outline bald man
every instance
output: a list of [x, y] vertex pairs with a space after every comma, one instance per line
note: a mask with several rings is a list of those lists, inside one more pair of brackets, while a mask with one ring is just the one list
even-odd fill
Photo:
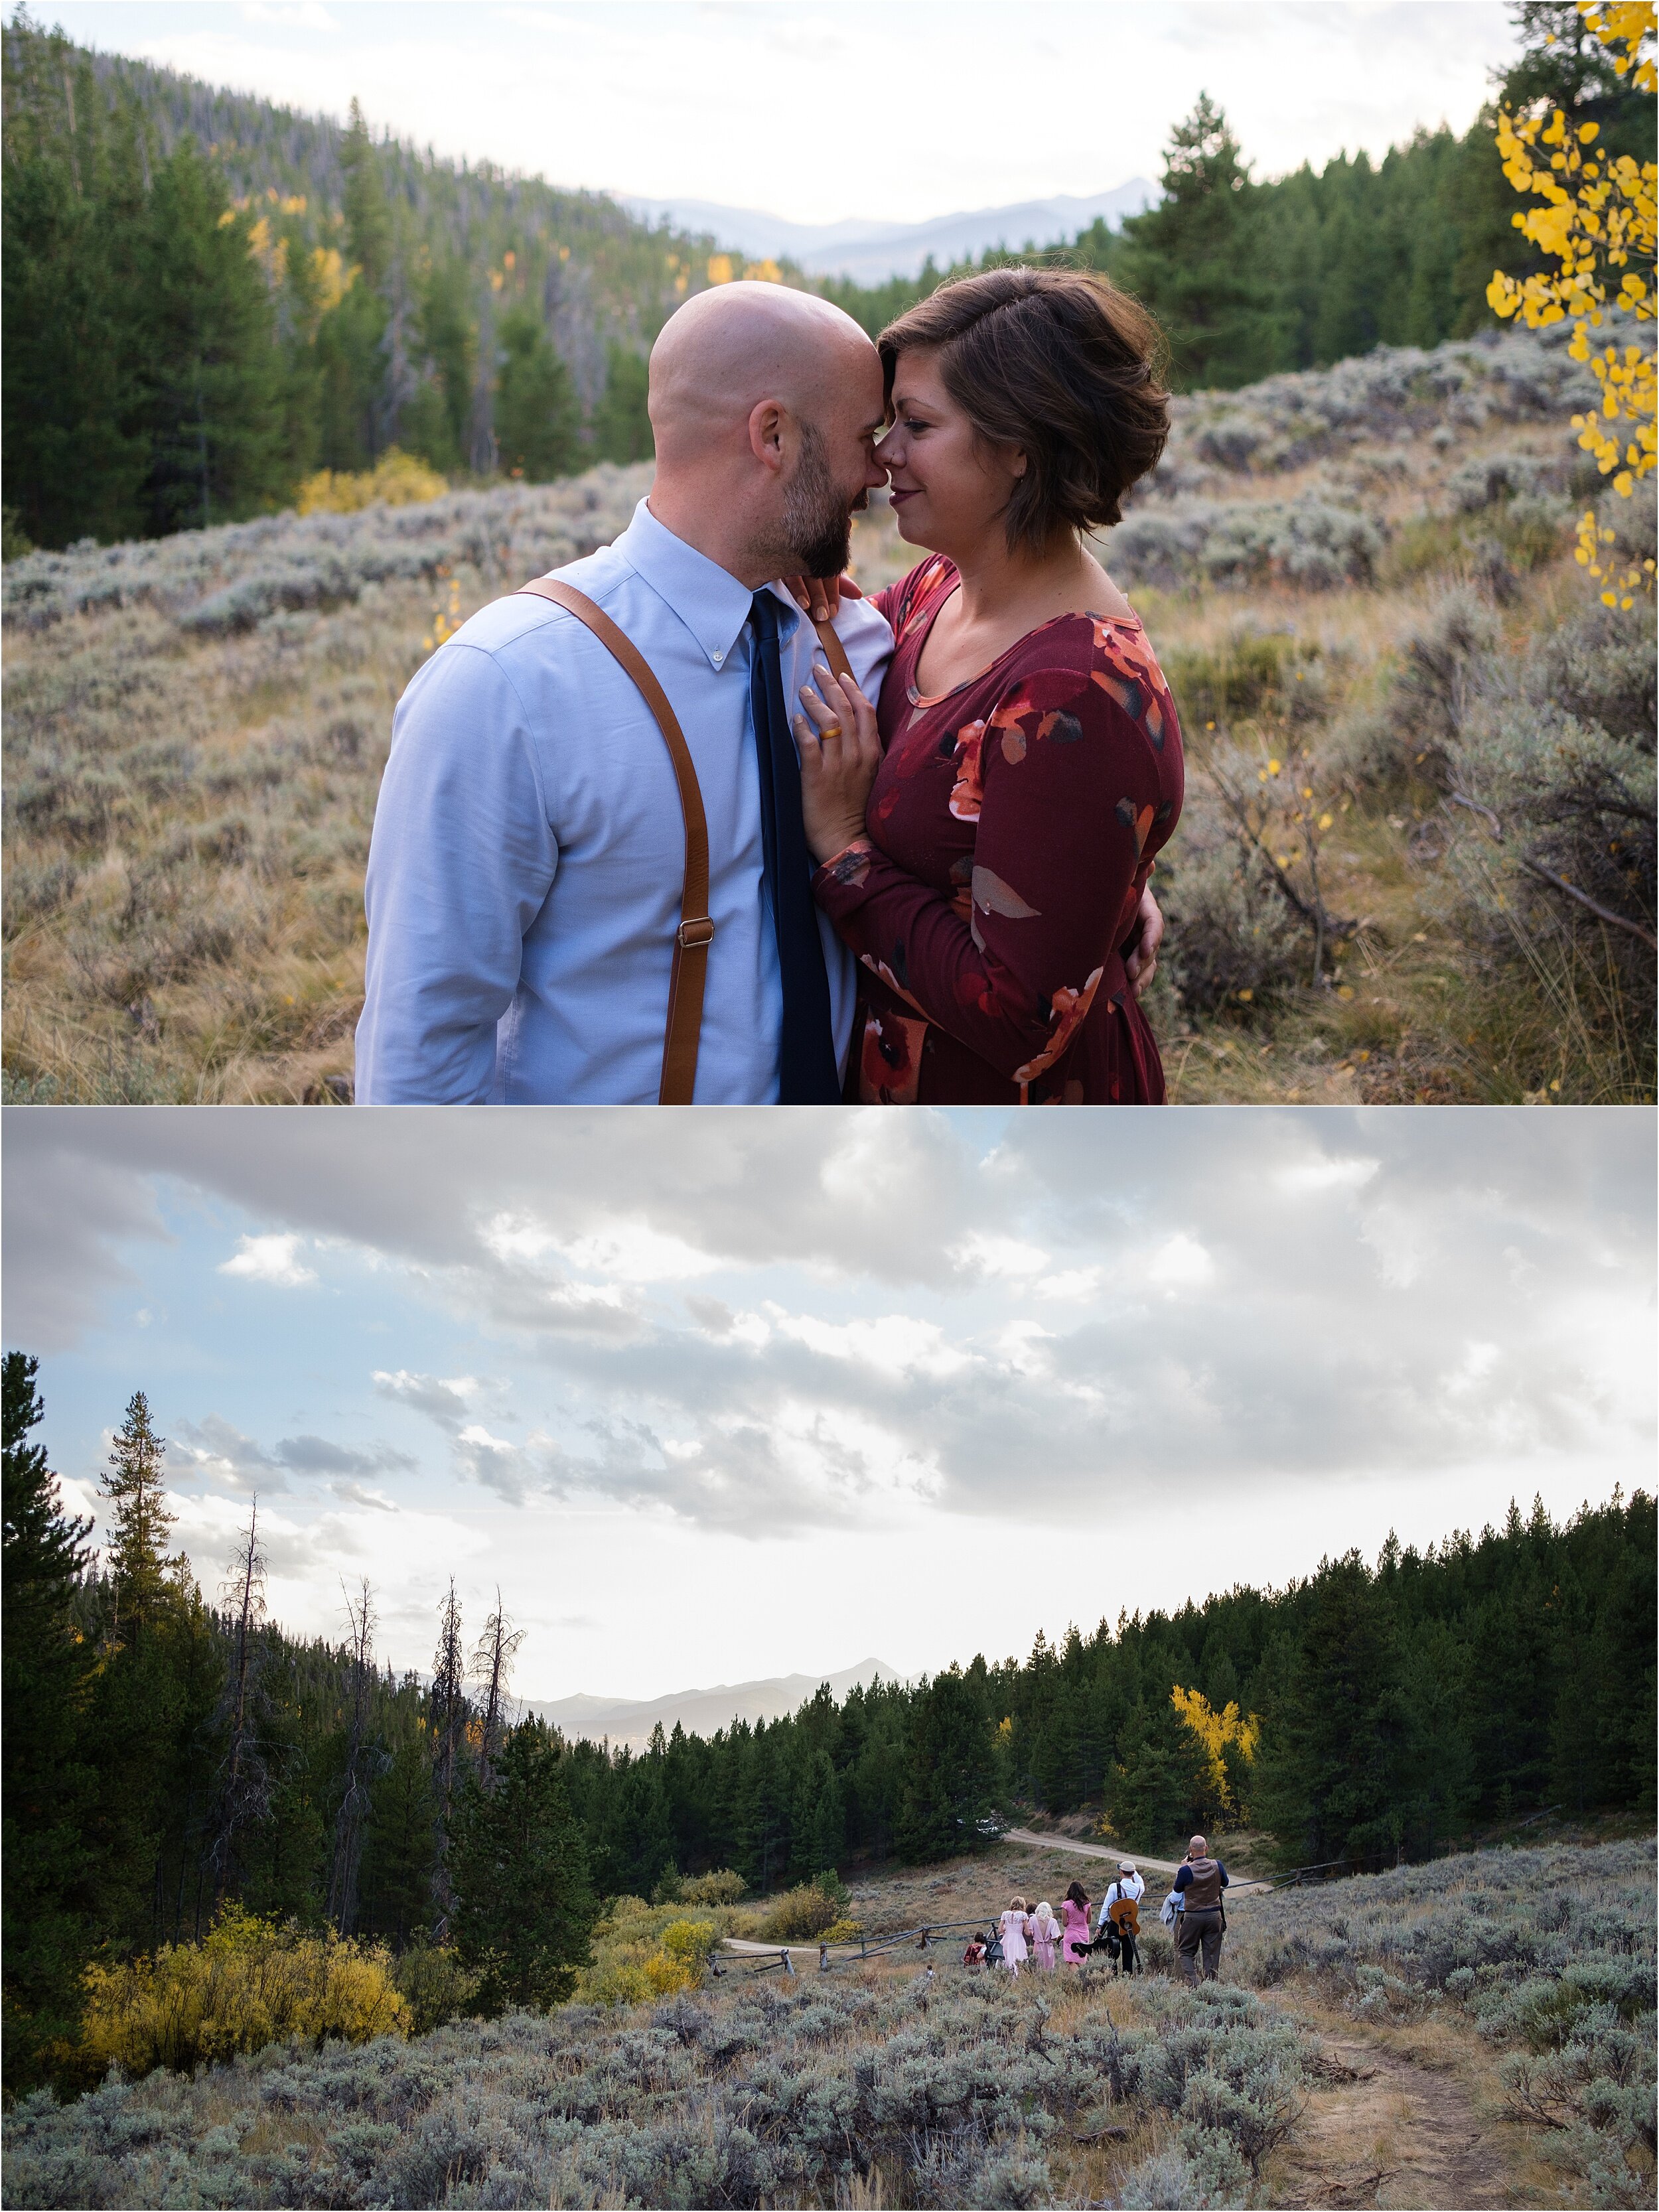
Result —
[[[657, 1098], [684, 875], [683, 815], [669, 751], [641, 692], [599, 640], [563, 607], [518, 593], [487, 605], [429, 658], [402, 696], [374, 826], [365, 894], [369, 930], [364, 1007], [357, 1031], [356, 1097], [380, 1103], [645, 1103]], [[641, 653], [680, 720], [708, 814], [712, 923], [694, 1096], [696, 1103], [825, 1103], [839, 1098], [850, 1040], [855, 983], [851, 960], [811, 896], [789, 713], [821, 647], [781, 576], [837, 574], [848, 561], [851, 514], [886, 477], [872, 451], [885, 415], [880, 361], [862, 330], [828, 301], [780, 286], [741, 283], [696, 295], [670, 319], [650, 356], [649, 408], [657, 450], [653, 489], [614, 544], [552, 573], [592, 599]], [[886, 623], [864, 601], [846, 599], [834, 619], [858, 682], [873, 697], [892, 646]]]

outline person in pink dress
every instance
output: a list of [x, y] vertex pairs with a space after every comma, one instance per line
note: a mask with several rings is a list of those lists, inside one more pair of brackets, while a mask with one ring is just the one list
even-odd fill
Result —
[[1051, 1972], [1054, 1969], [1056, 1947], [1061, 1934], [1060, 1927], [1048, 1901], [1039, 1902], [1033, 1917], [1033, 1955], [1036, 1966], [1042, 1971]]
[[1012, 1975], [1017, 1977], [1021, 1965], [1027, 1961], [1029, 1955], [1027, 1939], [1031, 1929], [1024, 1899], [1017, 1896], [1000, 1917], [1003, 1963]]
[[1079, 1883], [1074, 1881], [1068, 1888], [1062, 1904], [1063, 1931], [1061, 1954], [1064, 1965], [1075, 1968], [1083, 1966], [1090, 1950], [1091, 1940], [1089, 1923], [1090, 1899]]

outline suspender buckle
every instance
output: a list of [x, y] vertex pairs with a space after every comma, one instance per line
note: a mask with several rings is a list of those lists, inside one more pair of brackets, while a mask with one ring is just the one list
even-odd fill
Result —
[[681, 921], [677, 932], [677, 941], [683, 949], [692, 949], [711, 944], [715, 933], [712, 920], [702, 918]]

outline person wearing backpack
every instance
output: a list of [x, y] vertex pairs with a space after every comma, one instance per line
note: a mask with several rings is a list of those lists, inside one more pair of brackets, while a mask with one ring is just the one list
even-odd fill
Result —
[[1216, 1980], [1226, 1924], [1222, 1894], [1230, 1883], [1224, 1865], [1209, 1856], [1206, 1839], [1201, 1835], [1193, 1836], [1185, 1861], [1176, 1873], [1174, 1887], [1182, 1903], [1176, 1939], [1177, 1954], [1184, 1978], [1190, 1984], [1197, 1984], [1200, 1950], [1204, 1979]]
[[1097, 1941], [1105, 1938], [1108, 1950], [1119, 1971], [1131, 1976], [1141, 1969], [1138, 1948], [1139, 1901], [1145, 1892], [1145, 1881], [1131, 1863], [1121, 1862], [1117, 1879], [1109, 1887], [1102, 1908]]

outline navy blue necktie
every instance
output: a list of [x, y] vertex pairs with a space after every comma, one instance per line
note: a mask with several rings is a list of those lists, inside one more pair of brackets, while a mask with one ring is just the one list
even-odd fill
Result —
[[784, 698], [779, 647], [778, 604], [769, 590], [754, 594], [751, 607], [750, 700], [758, 761], [764, 864], [775, 925], [783, 995], [780, 1099], [783, 1103], [835, 1103], [840, 1100], [827, 975], [811, 882], [813, 869], [802, 822], [799, 761]]

